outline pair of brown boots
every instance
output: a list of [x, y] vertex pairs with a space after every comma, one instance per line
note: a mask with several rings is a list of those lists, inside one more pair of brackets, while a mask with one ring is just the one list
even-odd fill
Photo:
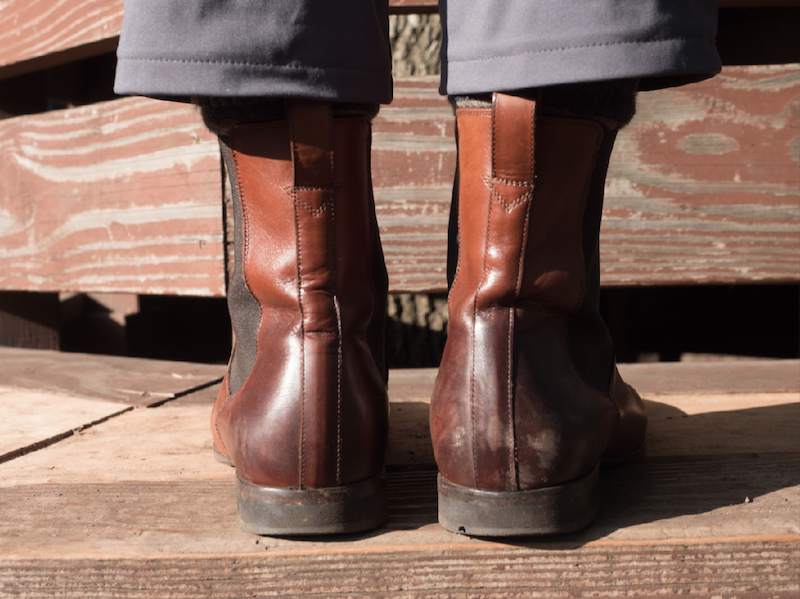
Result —
[[[449, 299], [449, 334], [431, 402], [431, 432], [439, 474], [439, 519], [447, 530], [480, 536], [549, 534], [574, 530], [587, 526], [596, 513], [599, 464], [635, 458], [643, 452], [646, 417], [640, 397], [618, 377], [612, 343], [599, 312], [599, 230], [605, 177], [615, 133], [592, 121], [538, 116], [535, 101], [495, 93], [491, 107], [457, 110], [458, 156], [451, 234], [455, 243]], [[353, 532], [381, 526], [387, 516], [385, 453], [388, 426], [387, 373], [384, 354], [384, 315], [388, 287], [370, 181], [370, 122], [364, 118], [334, 118], [327, 102], [287, 100], [285, 120], [234, 127], [221, 141], [234, 195], [236, 262], [228, 293], [235, 340], [231, 362], [211, 419], [217, 457], [236, 466], [238, 511], [243, 529], [259, 534], [296, 535]]]

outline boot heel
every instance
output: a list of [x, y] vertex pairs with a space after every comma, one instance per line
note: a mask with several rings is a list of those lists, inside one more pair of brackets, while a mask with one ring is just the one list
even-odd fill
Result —
[[244, 531], [261, 535], [310, 535], [358, 532], [379, 527], [386, 521], [388, 514], [386, 487], [386, 475], [385, 471], [376, 477], [354, 484], [335, 487], [313, 489], [287, 489], [264, 487], [253, 485], [244, 480], [237, 474], [236, 494], [240, 525]]
[[474, 536], [523, 536], [565, 533], [582, 529], [589, 525], [596, 515], [598, 502], [598, 466], [586, 477], [563, 485], [535, 490], [503, 492], [481, 491], [452, 484], [439, 473], [438, 488], [439, 522], [447, 531]]

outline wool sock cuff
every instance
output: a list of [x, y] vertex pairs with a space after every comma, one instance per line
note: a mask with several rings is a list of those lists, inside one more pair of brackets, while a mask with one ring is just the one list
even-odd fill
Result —
[[[199, 107], [200, 113], [207, 128], [218, 136], [226, 136], [234, 126], [243, 124], [260, 123], [286, 119], [285, 100], [282, 98], [244, 97], [218, 97], [198, 96], [191, 99], [193, 104]], [[351, 117], [372, 119], [378, 114], [379, 104], [333, 102], [331, 105], [334, 118], [346, 118]]]
[[[635, 114], [638, 79], [623, 79], [617, 80], [579, 83], [518, 90], [508, 93], [529, 99], [538, 101], [540, 114], [554, 116], [594, 120], [608, 130], [617, 130], [628, 124]], [[465, 96], [450, 96], [449, 100], [455, 108], [491, 108], [491, 94], [476, 94]]]

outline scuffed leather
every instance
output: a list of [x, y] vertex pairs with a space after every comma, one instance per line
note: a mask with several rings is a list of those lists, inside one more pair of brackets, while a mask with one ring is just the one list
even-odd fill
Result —
[[243, 235], [242, 277], [261, 308], [255, 363], [241, 388], [231, 395], [225, 380], [212, 413], [212, 431], [218, 448], [232, 459], [240, 476], [254, 485], [281, 488], [314, 488], [338, 486], [371, 478], [382, 472], [388, 426], [388, 405], [382, 336], [374, 331], [382, 328], [387, 283], [375, 221], [369, 166], [370, 124], [366, 119], [332, 119], [326, 103], [299, 100], [287, 103], [288, 121], [236, 127], [229, 140], [241, 204]]
[[458, 258], [449, 297], [450, 322], [447, 342], [431, 402], [431, 430], [436, 460], [443, 477], [457, 485], [489, 491], [527, 490], [562, 484], [591, 473], [604, 455], [624, 455], [637, 449], [643, 441], [646, 422], [643, 404], [636, 393], [615, 376], [609, 389], [595, 389], [577, 371], [571, 357], [569, 323], [586, 298], [586, 268], [582, 246], [583, 217], [604, 130], [592, 121], [537, 117], [534, 101], [495, 93], [492, 109], [457, 110], [458, 149], [457, 216]]

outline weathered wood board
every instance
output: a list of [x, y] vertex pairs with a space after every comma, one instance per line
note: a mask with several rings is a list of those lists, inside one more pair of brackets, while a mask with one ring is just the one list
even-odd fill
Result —
[[[233, 470], [212, 460], [207, 418], [214, 391], [208, 388], [153, 409], [134, 409], [49, 447], [0, 464], [0, 596], [75, 597], [90, 595], [133, 598], [265, 595], [347, 597], [500, 597], [692, 594], [703, 596], [793, 597], [799, 590], [796, 567], [800, 554], [800, 488], [797, 477], [800, 454], [796, 438], [784, 433], [800, 407], [798, 393], [771, 392], [763, 362], [760, 384], [741, 393], [708, 395], [722, 377], [712, 366], [703, 373], [676, 362], [665, 366], [675, 379], [695, 378], [688, 386], [700, 395], [661, 395], [647, 403], [651, 413], [651, 439], [660, 439], [661, 449], [633, 466], [603, 471], [600, 516], [587, 531], [553, 538], [485, 541], [447, 533], [437, 524], [435, 471], [430, 460], [420, 464], [403, 453], [427, 432], [421, 414], [391, 439], [389, 487], [390, 517], [386, 526], [372, 533], [327, 539], [254, 537], [239, 530], [235, 509]], [[392, 407], [426, 406], [434, 371], [407, 371], [393, 378]], [[771, 371], [785, 389], [789, 363], [781, 363]], [[625, 375], [635, 379], [640, 365], [630, 365]], [[739, 421], [739, 430], [732, 435], [724, 423]], [[682, 452], [687, 440], [694, 444], [691, 456]]]
[[0, 386], [0, 407], [3, 417], [0, 421], [0, 463], [20, 454], [69, 435], [73, 432], [129, 409], [112, 403], [74, 397], [66, 394], [17, 389]]
[[119, 36], [123, 13], [123, 0], [6, 0], [0, 4], [0, 79], [93, 55], [114, 50]]
[[225, 373], [225, 366], [176, 362], [87, 354], [5, 348], [0, 348], [0, 386], [21, 389], [37, 390], [69, 395], [73, 397], [94, 398], [137, 406], [149, 406], [172, 399], [190, 390], [201, 388], [220, 381]]
[[[796, 120], [800, 96], [800, 65], [791, 65], [727, 67], [713, 80], [674, 89], [639, 94], [637, 117], [619, 135], [609, 171], [601, 239], [603, 285], [782, 282], [800, 280], [800, 131]], [[395, 81], [395, 101], [376, 118], [373, 161], [379, 216], [394, 291], [444, 290], [445, 284], [446, 229], [455, 156], [454, 133], [450, 107], [436, 94], [437, 78], [421, 78]]]
[[219, 296], [225, 293], [220, 154], [216, 140], [202, 124], [192, 105], [133, 98], [62, 111], [0, 121], [0, 289], [51, 291], [94, 291]]
[[[768, 360], [738, 359], [736, 360], [681, 363], [679, 367], [681, 376], [675, 377], [676, 364], [671, 362], [624, 364], [617, 365], [622, 378], [640, 392], [648, 396], [683, 395], [758, 394], [767, 390], [771, 393], [791, 393], [800, 394], [800, 360]], [[392, 371], [389, 381], [389, 392], [391, 397], [397, 400], [417, 400], [430, 396], [436, 375], [436, 369], [402, 369]]]
[[439, 546], [408, 551], [389, 546], [381, 550], [328, 552], [299, 550], [254, 556], [186, 557], [110, 560], [95, 556], [66, 560], [16, 559], [6, 561], [0, 573], [0, 597], [13, 597], [24, 588], [24, 598], [83, 598], [88, 596], [133, 599], [216, 597], [230, 599], [245, 597], [304, 597], [392, 599], [527, 599], [543, 597], [586, 597], [611, 596], [644, 597], [680, 595], [714, 598], [792, 599], [797, 596], [796, 567], [799, 552], [794, 542], [710, 543], [668, 545], [592, 546], [575, 552], [560, 547], [528, 549], [508, 545], [489, 548]]
[[[216, 145], [191, 107], [142, 99], [127, 99], [62, 112], [0, 121], [0, 289], [59, 290], [220, 295], [225, 293], [223, 248], [224, 230], [219, 156]], [[620, 135], [610, 168], [601, 244], [603, 285], [783, 282], [800, 281], [800, 136], [795, 115], [800, 97], [800, 65], [728, 67], [714, 80], [677, 89], [641, 94], [638, 117]], [[454, 127], [451, 109], [437, 93], [435, 77], [397, 80], [395, 101], [374, 122], [373, 168], [376, 202], [392, 292], [445, 290], [446, 230], [455, 160]]]
[[639, 110], [631, 126], [623, 131], [615, 148], [607, 186], [608, 204], [604, 213], [602, 254], [604, 282], [629, 285], [639, 281], [645, 264], [650, 283], [796, 281], [800, 275], [800, 133], [797, 114], [800, 109], [800, 68], [797, 64], [749, 67], [728, 67], [715, 79], [681, 88], [640, 94]]

